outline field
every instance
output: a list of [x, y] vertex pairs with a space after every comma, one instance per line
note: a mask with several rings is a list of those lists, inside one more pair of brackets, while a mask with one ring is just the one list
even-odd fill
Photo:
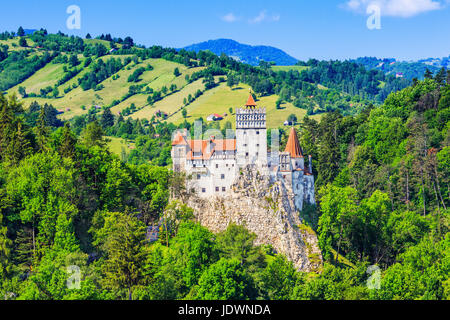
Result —
[[[231, 89], [226, 84], [222, 84], [217, 87], [208, 91], [187, 107], [188, 116], [187, 120], [191, 122], [200, 117], [207, 118], [210, 114], [217, 113], [223, 115], [228, 114], [221, 122], [225, 122], [230, 121], [235, 129], [235, 109], [239, 107], [243, 107], [248, 98], [250, 87], [241, 83], [238, 87]], [[295, 114], [300, 121], [306, 114], [306, 110], [300, 109], [295, 107], [290, 103], [282, 104], [280, 110], [276, 110], [276, 102], [278, 99], [278, 95], [273, 95], [264, 97], [257, 101], [258, 107], [266, 108], [267, 116], [267, 124], [269, 128], [281, 127], [290, 114]], [[178, 124], [184, 121], [181, 113], [178, 113], [168, 119], [168, 121]], [[233, 108], [233, 114], [230, 114], [229, 109]]]
[[[9, 49], [9, 51], [20, 51], [26, 49], [30, 49], [28, 48], [24, 48], [19, 46], [19, 39], [17, 38], [13, 39], [3, 40], [0, 40], [0, 45], [8, 45]], [[27, 43], [30, 48], [35, 46], [35, 44], [32, 40], [27, 37]]]
[[272, 70], [275, 71], [290, 71], [292, 70], [301, 72], [308, 69], [310, 67], [304, 66], [272, 66]]
[[107, 141], [108, 139], [108, 144], [107, 144], [110, 151], [114, 154], [118, 155], [120, 157], [124, 151], [127, 156], [129, 154], [134, 147], [134, 143], [127, 140], [127, 141], [121, 138], [113, 137], [106, 137]]
[[[111, 109], [114, 115], [118, 115], [126, 108], [134, 104], [138, 111], [128, 117], [135, 119], [151, 119], [158, 110], [168, 114], [168, 122], [179, 124], [185, 120], [182, 115], [181, 109], [184, 105], [184, 100], [190, 95], [194, 96], [198, 89], [204, 93], [185, 108], [188, 114], [186, 120], [191, 122], [201, 117], [205, 120], [210, 114], [218, 113], [224, 116], [221, 125], [229, 120], [235, 128], [235, 109], [244, 105], [247, 100], [250, 89], [249, 85], [241, 84], [231, 89], [223, 83], [208, 91], [204, 90], [203, 78], [191, 83], [186, 82], [186, 76], [202, 70], [205, 67], [189, 68], [181, 64], [161, 59], [148, 59], [137, 63], [132, 62], [114, 75], [101, 82], [103, 88], [97, 91], [91, 90], [84, 91], [81, 87], [74, 88], [65, 94], [65, 90], [78, 84], [78, 79], [90, 71], [90, 68], [85, 68], [72, 79], [58, 87], [59, 94], [57, 98], [31, 97], [21, 98], [18, 92], [20, 87], [25, 87], [28, 94], [33, 93], [39, 95], [41, 89], [55, 86], [64, 75], [63, 67], [69, 64], [56, 64], [50, 63], [36, 72], [23, 82], [8, 90], [8, 94], [15, 93], [26, 108], [34, 101], [43, 104], [48, 103], [63, 113], [59, 116], [65, 120], [81, 115], [86, 114], [91, 107], [96, 106], [103, 107], [111, 105], [113, 101], [122, 99], [128, 92], [131, 85], [143, 85], [159, 92], [163, 86], [169, 88], [173, 84], [178, 88], [173, 92], [169, 92], [163, 99], [150, 106], [147, 101], [149, 95], [141, 93], [133, 95], [122, 101]], [[290, 103], [284, 103], [278, 111], [275, 106], [279, 96], [274, 95], [260, 98], [257, 106], [266, 108], [268, 127], [270, 128], [282, 126], [290, 114], [295, 114], [300, 121], [307, 112], [302, 109], [296, 108]], [[140, 77], [138, 83], [129, 83], [128, 78], [137, 68], [146, 67], [150, 64], [154, 69], [145, 71]], [[300, 66], [274, 66], [273, 70], [280, 71], [296, 70], [301, 71], [307, 68]], [[115, 140], [110, 143], [115, 153], [120, 154], [124, 145]], [[119, 58], [123, 60], [132, 56], [122, 55], [108, 55], [100, 58], [106, 61], [112, 58]], [[109, 43], [101, 40], [84, 40], [89, 43], [102, 43], [109, 48]], [[11, 45], [19, 40], [7, 40], [0, 43], [8, 44], [11, 50], [15, 49]], [[179, 69], [181, 75], [177, 77], [173, 74], [175, 67]], [[86, 59], [79, 54], [80, 68]], [[220, 77], [215, 77], [217, 83]], [[31, 40], [27, 39], [32, 47]], [[228, 112], [231, 107], [233, 112]], [[40, 54], [37, 50], [35, 54]]]
[[[52, 104], [56, 108], [64, 112], [62, 119], [69, 119], [75, 116], [86, 113], [88, 109], [94, 106], [109, 106], [114, 100], [119, 99], [127, 93], [130, 86], [137, 83], [128, 83], [128, 78], [136, 69], [150, 64], [155, 68], [151, 71], [146, 71], [141, 77], [142, 81], [138, 84], [144, 83], [157, 90], [159, 90], [168, 80], [170, 85], [170, 81], [174, 81], [173, 71], [177, 66], [182, 73], [187, 68], [179, 64], [159, 59], [148, 59], [136, 65], [132, 63], [127, 67], [115, 74], [120, 77], [114, 81], [111, 77], [100, 83], [105, 87], [100, 91], [89, 90], [85, 91], [80, 87], [75, 89], [64, 95], [64, 89], [74, 83], [84, 73], [88, 72], [88, 69], [83, 71], [73, 79], [67, 83], [58, 88], [62, 96], [58, 99], [38, 98], [28, 98], [22, 99], [26, 107], [33, 101]], [[33, 79], [41, 79], [42, 82], [50, 81], [50, 76], [46, 74], [44, 67], [28, 79], [34, 81]], [[113, 58], [118, 58], [125, 59], [126, 56], [109, 56], [101, 58], [105, 60]], [[118, 111], [122, 107], [130, 106], [131, 102], [124, 101], [121, 107], [114, 109]], [[15, 90], [11, 90], [8, 92], [15, 92]], [[49, 64], [49, 68], [53, 65]]]

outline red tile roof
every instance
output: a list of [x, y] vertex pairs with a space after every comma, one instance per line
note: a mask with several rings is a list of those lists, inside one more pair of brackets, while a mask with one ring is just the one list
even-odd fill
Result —
[[184, 145], [188, 144], [187, 143], [183, 135], [179, 132], [178, 132], [175, 137], [172, 143], [172, 146]]
[[289, 152], [291, 156], [291, 158], [301, 158], [303, 157], [299, 141], [298, 140], [297, 134], [295, 129], [293, 128], [292, 127], [290, 134], [286, 148], [285, 152]]
[[[187, 155], [187, 160], [209, 160], [213, 156], [216, 151], [236, 151], [236, 140], [234, 139], [216, 140], [189, 140], [188, 144], [190, 149]], [[209, 143], [213, 143], [213, 148], [210, 150], [208, 150]], [[202, 153], [198, 156], [194, 156], [194, 153]]]
[[248, 107], [249, 106], [256, 107], [256, 103], [251, 93], [250, 95], [247, 102], [246, 106]]

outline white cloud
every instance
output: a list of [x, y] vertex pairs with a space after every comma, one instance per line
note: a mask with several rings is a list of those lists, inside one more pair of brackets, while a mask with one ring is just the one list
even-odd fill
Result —
[[272, 21], [276, 22], [280, 21], [281, 17], [278, 13], [277, 15], [272, 16]]
[[222, 20], [226, 22], [231, 23], [235, 22], [239, 19], [232, 13], [230, 13], [222, 17]]
[[[445, 5], [442, 1], [434, 0], [348, 0], [344, 5], [344, 7], [352, 11], [360, 13], [365, 13], [367, 7], [371, 5], [378, 6], [381, 10], [381, 14], [385, 16], [399, 17], [406, 18], [418, 15], [418, 14], [430, 11], [438, 10], [443, 9]], [[446, 4], [450, 0], [445, 0]]]
[[269, 15], [268, 15], [266, 10], [264, 10], [260, 12], [259, 15], [253, 18], [249, 19], [249, 23], [253, 24], [260, 23], [265, 21], [270, 22], [276, 22], [280, 21], [281, 17], [279, 14]]

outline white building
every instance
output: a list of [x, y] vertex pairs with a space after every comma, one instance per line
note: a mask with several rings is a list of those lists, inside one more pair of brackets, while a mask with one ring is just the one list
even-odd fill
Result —
[[192, 140], [188, 135], [187, 129], [176, 133], [172, 145], [173, 168], [175, 172], [185, 172], [190, 177], [187, 188], [197, 193], [201, 198], [222, 197], [229, 191], [241, 169], [250, 166], [261, 173], [270, 176], [272, 182], [281, 181], [293, 196], [297, 210], [302, 210], [304, 203], [315, 204], [314, 181], [311, 158], [309, 157], [308, 167], [305, 167], [304, 158], [295, 129], [291, 129], [285, 152], [268, 152], [267, 141], [266, 110], [258, 108], [251, 94], [244, 108], [236, 108], [236, 139], [217, 139], [213, 136], [206, 140]]

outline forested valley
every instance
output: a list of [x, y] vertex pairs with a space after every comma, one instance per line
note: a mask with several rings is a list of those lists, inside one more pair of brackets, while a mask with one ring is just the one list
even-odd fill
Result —
[[[95, 108], [70, 119], [61, 119], [53, 105], [35, 102], [25, 106], [15, 95], [0, 94], [0, 300], [122, 300], [181, 299], [366, 300], [421, 299], [442, 300], [450, 298], [450, 238], [449, 234], [450, 160], [450, 72], [427, 73], [423, 80], [396, 79], [350, 62], [321, 62], [312, 60], [303, 64], [305, 71], [274, 72], [268, 65], [253, 67], [207, 52], [196, 53], [155, 47], [143, 48], [135, 46], [131, 38], [125, 40], [102, 36], [116, 48], [114, 55], [130, 55], [130, 61], [93, 62], [91, 71], [74, 83], [86, 90], [100, 90], [99, 85], [135, 59], [161, 58], [204, 69], [192, 74], [189, 81], [205, 78], [205, 87], [216, 86], [214, 76], [226, 77], [232, 87], [235, 81], [250, 85], [258, 98], [272, 93], [310, 112], [296, 124], [303, 150], [312, 155], [318, 205], [306, 207], [299, 215], [317, 233], [324, 260], [323, 268], [316, 273], [298, 272], [288, 260], [269, 246], [255, 246], [255, 236], [242, 226], [232, 225], [222, 233], [214, 234], [196, 222], [193, 210], [176, 198], [183, 190], [183, 177], [172, 172], [170, 155], [172, 132], [178, 128], [192, 128], [191, 120], [176, 124], [156, 118], [136, 119], [113, 114], [108, 106], [99, 111]], [[74, 37], [51, 35], [42, 30], [31, 36], [32, 42], [49, 52], [33, 58], [25, 51], [0, 53], [0, 88], [4, 91], [20, 83], [42, 65], [61, 58], [63, 52], [84, 54], [86, 59], [105, 56], [108, 50], [100, 44], [88, 45]], [[108, 137], [122, 137], [135, 140], [137, 148], [127, 155], [114, 155], [107, 147]], [[369, 266], [377, 266], [380, 271], [380, 287], [372, 290], [367, 284]], [[81, 274], [79, 291], [66, 283], [73, 274]], [[311, 117], [318, 109], [309, 104], [313, 100], [319, 105], [321, 121]], [[280, 128], [282, 144], [286, 142], [285, 128]], [[4, 32], [0, 39], [9, 39], [13, 36]], [[326, 91], [317, 88], [317, 84], [329, 87]], [[214, 126], [203, 121], [204, 129]], [[26, 69], [18, 63], [27, 60]], [[139, 79], [139, 71], [130, 82]]]

